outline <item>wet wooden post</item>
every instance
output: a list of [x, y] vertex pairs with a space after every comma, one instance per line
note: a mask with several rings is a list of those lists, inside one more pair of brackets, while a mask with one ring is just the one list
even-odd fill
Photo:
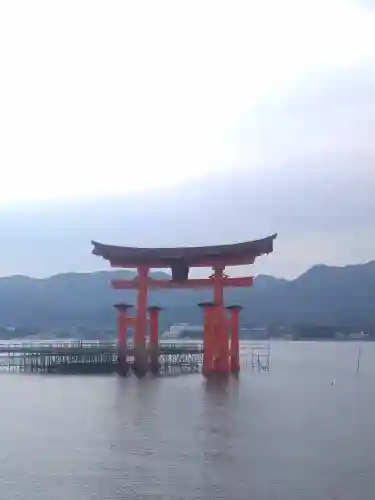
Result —
[[122, 375], [127, 375], [129, 370], [127, 359], [127, 328], [131, 318], [128, 317], [128, 310], [134, 306], [124, 303], [119, 303], [114, 305], [115, 308], [118, 312], [117, 323], [118, 327], [117, 336], [117, 349], [118, 353], [117, 357], [118, 367], [118, 373]]
[[239, 342], [239, 314], [242, 309], [242, 306], [236, 305], [233, 305], [226, 308], [230, 313], [229, 323], [230, 327], [230, 371], [236, 375], [240, 370]]
[[149, 314], [149, 333], [150, 331], [149, 344], [150, 368], [152, 373], [157, 374], [159, 371], [160, 366], [159, 365], [159, 315], [162, 308], [157, 306], [151, 306], [148, 308]]
[[215, 367], [215, 353], [216, 347], [215, 345], [214, 328], [216, 305], [212, 302], [204, 302], [198, 304], [200, 308], [202, 308], [204, 312], [204, 319], [203, 348], [203, 363], [202, 372], [206, 377], [213, 372]]

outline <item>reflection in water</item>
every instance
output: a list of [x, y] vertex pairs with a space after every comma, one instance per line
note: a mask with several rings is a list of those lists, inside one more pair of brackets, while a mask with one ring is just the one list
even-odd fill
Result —
[[372, 500], [375, 487], [375, 436], [373, 432], [375, 417], [375, 395], [371, 383], [375, 374], [375, 344], [366, 344], [363, 348], [360, 374], [356, 374], [355, 346], [347, 344], [304, 344], [280, 342], [272, 346], [272, 372], [252, 372], [251, 364], [242, 363], [243, 369], [239, 377], [205, 379], [199, 375], [158, 378], [74, 377], [5, 375], [1, 377], [0, 450], [1, 498], [39, 500], [76, 498], [105, 500], [140, 499], [209, 499], [216, 498], [268, 500], [310, 500], [330, 498]]
[[230, 377], [214, 377], [204, 381], [204, 386], [201, 422], [201, 438], [200, 442], [201, 452], [203, 456], [204, 472], [202, 484], [202, 490], [203, 498], [230, 498], [233, 493], [233, 487], [232, 483], [234, 470], [231, 466], [231, 481], [227, 479], [228, 469], [228, 462], [232, 461], [235, 456], [234, 449], [236, 441], [236, 417], [238, 410], [238, 378]]

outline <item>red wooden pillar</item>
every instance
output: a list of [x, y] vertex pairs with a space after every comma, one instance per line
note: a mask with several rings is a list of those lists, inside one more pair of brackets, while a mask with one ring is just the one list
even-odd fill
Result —
[[214, 371], [215, 357], [215, 340], [214, 335], [215, 315], [215, 311], [216, 307], [214, 303], [210, 302], [205, 302], [198, 304], [204, 311], [204, 321], [203, 344], [203, 366], [202, 370], [204, 375], [208, 375]]
[[127, 314], [128, 309], [134, 306], [128, 304], [122, 303], [114, 305], [114, 306], [118, 312], [117, 321], [117, 348], [118, 352], [117, 357], [117, 366], [118, 372], [121, 376], [125, 376], [128, 374], [129, 368], [127, 360], [127, 329], [130, 319]]
[[220, 306], [223, 307], [224, 299], [224, 283], [223, 285], [224, 278], [224, 274], [225, 266], [218, 266], [213, 268], [214, 272], [213, 276], [212, 277], [214, 281], [214, 302], [216, 306]]
[[239, 342], [239, 314], [243, 306], [233, 305], [226, 308], [230, 313], [230, 320], [229, 318], [230, 326], [231, 337], [230, 348], [230, 371], [233, 373], [238, 373], [240, 370]]
[[150, 346], [154, 347], [158, 347], [159, 322], [159, 314], [162, 309], [161, 307], [155, 306], [152, 306], [148, 307], [149, 314], [150, 336]]
[[144, 348], [146, 344], [147, 320], [147, 304], [148, 278], [149, 268], [143, 266], [138, 268], [138, 274], [137, 278], [138, 286], [137, 305], [135, 326], [134, 339], [134, 346], [137, 350], [139, 348]]
[[138, 268], [138, 276], [136, 277], [137, 283], [137, 305], [134, 326], [134, 359], [133, 368], [137, 376], [142, 376], [147, 372], [148, 366], [148, 358], [146, 350], [146, 341], [147, 325], [148, 321], [147, 316], [147, 305], [148, 279], [149, 267], [142, 266]]
[[216, 306], [214, 334], [216, 351], [214, 370], [219, 373], [229, 373], [230, 364], [229, 363], [229, 343], [228, 328], [225, 315], [224, 302], [224, 294], [225, 266], [218, 266], [214, 268], [213, 281], [214, 279], [214, 302]]
[[148, 307], [149, 315], [150, 336], [149, 341], [150, 366], [152, 373], [157, 373], [159, 370], [159, 314], [162, 308], [155, 306]]
[[114, 304], [115, 309], [118, 311], [117, 320], [117, 343], [118, 347], [126, 346], [127, 338], [127, 334], [128, 320], [127, 311], [134, 306], [124, 303]]

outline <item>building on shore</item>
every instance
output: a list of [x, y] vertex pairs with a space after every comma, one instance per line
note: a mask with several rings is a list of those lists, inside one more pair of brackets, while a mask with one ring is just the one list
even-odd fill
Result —
[[203, 337], [203, 333], [204, 329], [202, 325], [191, 325], [187, 323], [180, 323], [171, 326], [169, 330], [163, 333], [160, 340], [179, 340], [188, 339], [201, 340]]

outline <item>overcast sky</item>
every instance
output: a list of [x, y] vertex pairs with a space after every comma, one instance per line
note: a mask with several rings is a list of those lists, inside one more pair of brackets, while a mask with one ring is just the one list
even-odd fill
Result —
[[375, 9], [372, 2], [341, 0], [149, 1], [33, 1], [0, 3], [0, 172], [0, 275], [21, 274], [44, 276], [59, 272], [104, 269], [106, 264], [91, 255], [90, 239], [117, 244], [147, 246], [192, 245], [231, 243], [279, 233], [274, 255], [259, 259], [254, 270], [292, 278], [318, 262], [341, 265], [375, 259], [375, 147], [372, 136], [375, 125]]

